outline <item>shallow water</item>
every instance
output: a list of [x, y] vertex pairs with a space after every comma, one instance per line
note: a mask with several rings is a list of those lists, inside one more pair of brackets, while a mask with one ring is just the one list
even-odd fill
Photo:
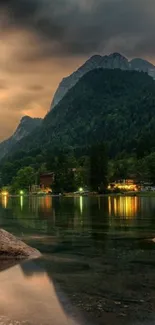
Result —
[[[78, 325], [79, 323], [73, 319], [71, 315], [65, 311], [64, 312], [63, 306], [59, 297], [63, 297], [47, 274], [45, 270], [38, 266], [35, 261], [28, 261], [30, 262], [25, 262], [20, 265], [17, 265], [11, 268], [6, 271], [0, 273], [0, 325], [4, 320], [8, 323], [13, 324], [23, 324], [42, 325], [40, 324], [49, 325], [51, 324], [56, 325]], [[65, 303], [67, 304], [67, 300]]]
[[155, 243], [149, 240], [155, 237], [155, 197], [100, 197], [54, 198], [50, 197], [30, 198], [23, 197], [15, 198], [2, 197], [0, 203], [0, 227], [5, 229], [20, 237], [28, 243], [37, 248], [43, 253], [43, 260], [28, 262], [21, 265], [17, 265], [5, 271], [0, 273], [0, 314], [5, 318], [6, 314], [10, 319], [23, 320], [33, 324], [70, 324], [77, 322], [77, 312], [71, 307], [62, 291], [66, 291], [70, 299], [81, 309], [88, 310], [92, 315], [100, 312], [101, 324], [113, 324], [117, 315], [118, 324], [125, 324], [125, 318], [132, 318], [143, 324], [142, 320], [149, 321], [155, 314], [154, 308], [155, 304], [154, 285]]

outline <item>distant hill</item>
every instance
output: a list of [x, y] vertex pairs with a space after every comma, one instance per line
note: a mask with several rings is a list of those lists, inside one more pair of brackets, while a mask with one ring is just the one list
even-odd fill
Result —
[[59, 148], [67, 148], [86, 147], [97, 142], [105, 142], [109, 149], [109, 155], [113, 157], [121, 153], [126, 155], [136, 153], [142, 155], [155, 150], [155, 82], [147, 73], [132, 71], [123, 71], [119, 69], [110, 70], [108, 69], [95, 69], [84, 75], [74, 87], [70, 89], [54, 110], [51, 110], [44, 119], [41, 125], [35, 131], [17, 143], [12, 149], [12, 153], [22, 148], [28, 151], [35, 148], [47, 148], [51, 150], [56, 147]]
[[93, 56], [82, 65], [78, 70], [74, 72], [69, 76], [63, 79], [60, 84], [55, 94], [51, 105], [51, 109], [54, 108], [70, 89], [78, 82], [80, 78], [90, 71], [97, 68], [112, 69], [133, 70], [146, 72], [155, 79], [155, 66], [147, 61], [142, 59], [137, 58], [130, 61], [119, 53], [114, 53], [108, 56], [95, 55]]
[[41, 125], [42, 119], [38, 118], [32, 118], [28, 116], [24, 116], [21, 120], [16, 130], [12, 136], [6, 140], [0, 143], [0, 159], [1, 159], [7, 155], [18, 142], [29, 134], [37, 127]]

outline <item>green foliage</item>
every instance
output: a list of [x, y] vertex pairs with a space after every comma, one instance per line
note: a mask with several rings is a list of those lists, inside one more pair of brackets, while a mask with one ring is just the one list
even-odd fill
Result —
[[[97, 69], [91, 71], [81, 78], [79, 82], [70, 90], [59, 104], [45, 116], [41, 126], [24, 139], [14, 146], [11, 152], [15, 152], [22, 147], [28, 152], [37, 151], [39, 156], [45, 150], [49, 151], [59, 149], [61, 152], [64, 148], [68, 150], [81, 147], [84, 149], [97, 142], [101, 143], [106, 142], [110, 158], [114, 158], [121, 154], [123, 156], [136, 154], [138, 158], [148, 155], [155, 150], [155, 81], [145, 73], [133, 71], [111, 70]], [[18, 155], [15, 159], [19, 159]], [[36, 153], [34, 156], [36, 160]]]
[[6, 162], [1, 168], [1, 185], [9, 185], [11, 183], [13, 175], [15, 175], [16, 171], [16, 164], [14, 164], [8, 161], [6, 161]]
[[[103, 191], [108, 181], [125, 178], [135, 178], [140, 181], [145, 180], [155, 183], [155, 81], [146, 74], [133, 71], [109, 70], [98, 69], [92, 71], [87, 74], [70, 90], [59, 104], [52, 111], [47, 114], [40, 127], [36, 129], [37, 130], [14, 146], [11, 152], [12, 156], [2, 162], [0, 167], [1, 179], [1, 185], [8, 185], [13, 182], [14, 186], [24, 185], [27, 187], [31, 184], [30, 180], [24, 181], [18, 171], [23, 169], [27, 166], [33, 169], [34, 173], [38, 174], [42, 171], [51, 171], [55, 173], [54, 191], [76, 191], [78, 187], [89, 186], [94, 190], [98, 190]], [[105, 150], [103, 143], [106, 143], [107, 154]], [[25, 151], [19, 150], [24, 147]], [[90, 152], [90, 145], [93, 149]], [[106, 161], [108, 156], [109, 162]], [[34, 183], [34, 177], [32, 179]]]
[[28, 191], [35, 182], [36, 173], [32, 167], [25, 167], [21, 169], [17, 172], [17, 173], [16, 177], [14, 177], [12, 185], [12, 190], [16, 192], [18, 190], [23, 189], [21, 190], [26, 190]]
[[62, 193], [65, 192], [71, 192], [75, 191], [75, 177], [74, 170], [76, 166], [77, 163], [75, 157], [70, 154], [66, 155], [64, 153], [60, 153], [58, 157], [57, 155], [55, 158], [56, 164], [54, 164], [54, 168], [55, 178], [53, 186], [53, 191]]
[[141, 164], [139, 164], [139, 171], [141, 180], [143, 179], [152, 183], [155, 184], [155, 152], [152, 153], [148, 156], [144, 158], [141, 160]]
[[99, 145], [92, 146], [90, 153], [90, 185], [92, 190], [102, 192], [106, 189], [108, 182], [108, 163], [107, 156], [106, 152], [105, 147], [103, 144], [99, 144]]
[[131, 157], [129, 158], [119, 159], [111, 161], [109, 164], [109, 180], [111, 181], [115, 180], [124, 179], [135, 178], [136, 175], [137, 177], [137, 169], [138, 159], [137, 161], [136, 157]]

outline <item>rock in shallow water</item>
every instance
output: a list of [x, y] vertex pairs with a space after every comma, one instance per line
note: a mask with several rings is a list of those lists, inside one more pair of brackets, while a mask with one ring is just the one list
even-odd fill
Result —
[[41, 256], [41, 253], [37, 250], [36, 249], [29, 246], [11, 234], [6, 231], [2, 229], [0, 229], [0, 258], [11, 258], [18, 259], [31, 258], [35, 258]]

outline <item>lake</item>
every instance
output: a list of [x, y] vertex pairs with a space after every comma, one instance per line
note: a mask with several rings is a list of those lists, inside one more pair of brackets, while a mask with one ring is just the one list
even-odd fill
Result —
[[[77, 314], [82, 311], [85, 319], [84, 324], [88, 321], [89, 325], [93, 319], [93, 324], [134, 324], [151, 324], [155, 318], [155, 276], [154, 272], [155, 262], [155, 244], [152, 240], [155, 236], [155, 197], [76, 197], [72, 198], [64, 197], [21, 197], [15, 198], [1, 197], [0, 202], [0, 227], [18, 236], [29, 244], [39, 249], [43, 254], [43, 258], [20, 265], [16, 265], [7, 271], [0, 273], [1, 293], [8, 292], [8, 300], [17, 301], [16, 306], [21, 302], [21, 308], [10, 308], [10, 319], [25, 319], [29, 308], [33, 310], [33, 314], [37, 315], [37, 306], [42, 303], [38, 299], [38, 295], [42, 292], [45, 310], [40, 310], [38, 317], [45, 319], [39, 321], [36, 316], [31, 324], [73, 324], [84, 321]], [[0, 298], [0, 314], [4, 315], [1, 310], [5, 310], [6, 302]], [[50, 310], [51, 303], [57, 312], [54, 317]], [[40, 293], [35, 288], [40, 286]], [[10, 290], [11, 282], [14, 289]], [[21, 299], [24, 295], [23, 306]], [[29, 307], [29, 300], [33, 301]], [[70, 317], [64, 321], [65, 316]], [[71, 309], [69, 300], [73, 306]], [[54, 303], [52, 299], [57, 299]]]

